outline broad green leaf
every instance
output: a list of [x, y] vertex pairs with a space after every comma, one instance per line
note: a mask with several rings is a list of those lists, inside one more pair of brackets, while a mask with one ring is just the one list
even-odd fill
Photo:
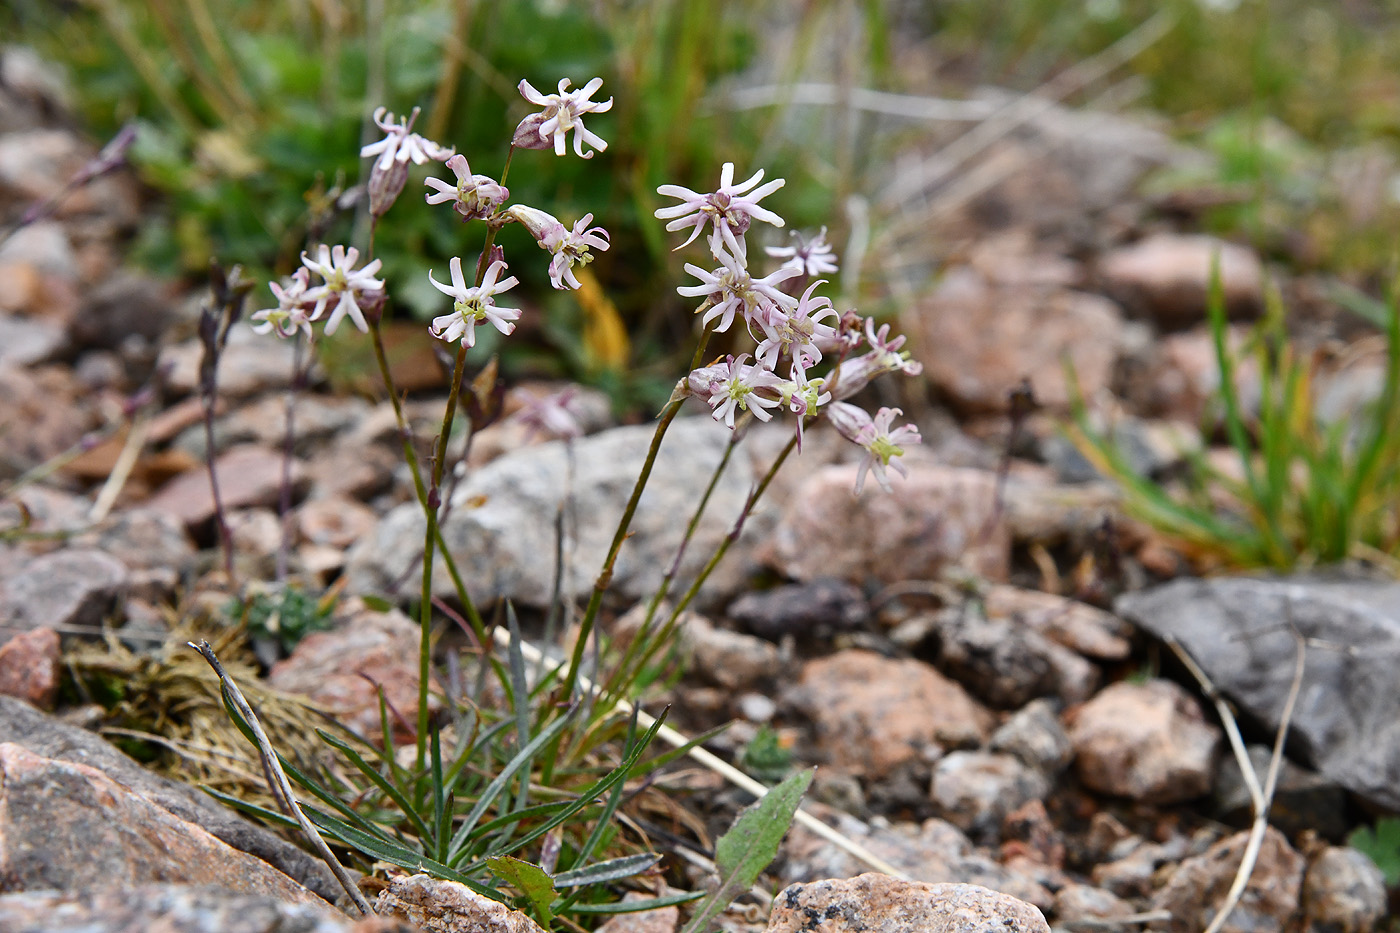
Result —
[[494, 856], [487, 859], [487, 864], [493, 874], [512, 885], [524, 895], [535, 909], [537, 922], [546, 927], [551, 924], [553, 917], [550, 907], [556, 896], [554, 883], [549, 874], [535, 864], [509, 856]]
[[757, 802], [740, 813], [732, 827], [716, 842], [715, 861], [721, 884], [695, 912], [682, 933], [699, 933], [706, 928], [712, 918], [726, 907], [736, 896], [748, 889], [776, 856], [780, 844], [790, 825], [802, 797], [812, 780], [815, 771], [810, 769], [793, 775], [771, 790]]

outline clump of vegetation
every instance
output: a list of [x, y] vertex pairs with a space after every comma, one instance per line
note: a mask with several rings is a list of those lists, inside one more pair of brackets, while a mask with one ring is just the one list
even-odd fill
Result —
[[[1235, 456], [1230, 470], [1209, 459], [1205, 450], [1183, 450], [1188, 469], [1179, 481], [1164, 485], [1136, 470], [1109, 432], [1094, 430], [1082, 399], [1077, 397], [1070, 435], [1096, 468], [1122, 486], [1128, 511], [1181, 543], [1204, 565], [1287, 570], [1354, 559], [1392, 564], [1400, 557], [1400, 396], [1400, 314], [1392, 303], [1386, 316], [1386, 367], [1378, 396], [1353, 415], [1327, 422], [1319, 414], [1316, 386], [1317, 360], [1288, 340], [1278, 297], [1271, 296], [1268, 312], [1245, 346], [1236, 351], [1227, 347], [1224, 302], [1217, 273], [1210, 292], [1209, 317], [1220, 381], [1207, 413], [1202, 435], [1210, 438], [1218, 424]], [[1246, 409], [1237, 376], [1245, 355], [1253, 357], [1259, 373], [1258, 411]]]
[[266, 641], [278, 645], [284, 654], [289, 654], [304, 637], [313, 632], [331, 629], [336, 594], [332, 592], [318, 598], [299, 586], [285, 586], [276, 588], [255, 591], [244, 597], [234, 599], [228, 608], [228, 615], [232, 618], [244, 620], [249, 637], [255, 641]]
[[[810, 424], [822, 418], [865, 453], [854, 488], [858, 495], [869, 475], [886, 490], [906, 448], [921, 441], [916, 426], [895, 424], [900, 410], [883, 406], [874, 415], [848, 401], [880, 376], [921, 371], [902, 348], [906, 338], [850, 310], [841, 315], [819, 291], [839, 265], [824, 232], [762, 256], [745, 239], [754, 222], [785, 227], [783, 218], [763, 202], [786, 185], [759, 170], [740, 181], [733, 163], [724, 163], [714, 192], [661, 184], [656, 193], [678, 202], [654, 211], [669, 230], [703, 243], [706, 265], [685, 265], [697, 283], [677, 287], [679, 296], [696, 300], [700, 335], [687, 373], [675, 383], [564, 662], [552, 665], [528, 657], [512, 607], [505, 607], [506, 630], [486, 624], [442, 536], [440, 525], [452, 495], [449, 471], [471, 357], [515, 332], [527, 310], [501, 304], [522, 281], [508, 271], [536, 259], [551, 287], [587, 305], [600, 289], [591, 264], [620, 248], [591, 212], [565, 220], [520, 199], [511, 166], [569, 154], [588, 161], [610, 149], [595, 120], [614, 109], [598, 77], [575, 89], [567, 77], [548, 93], [521, 79], [518, 91], [531, 108], [516, 124], [499, 176], [481, 173], [463, 154], [418, 132], [419, 109], [398, 117], [381, 106], [372, 116], [381, 138], [365, 144], [368, 231], [362, 247], [310, 239], [292, 276], [268, 284], [274, 304], [248, 315], [254, 333], [304, 346], [344, 328], [367, 336], [397, 421], [403, 454], [423, 518], [416, 708], [398, 711], [383, 695], [377, 739], [318, 731], [340, 762], [315, 774], [276, 752], [252, 708], [207, 643], [196, 646], [219, 676], [230, 718], [259, 749], [283, 813], [227, 797], [228, 801], [307, 834], [364, 912], [370, 909], [321, 837], [328, 837], [364, 859], [464, 884], [481, 895], [514, 903], [543, 924], [680, 902], [684, 894], [622, 904], [615, 884], [648, 874], [660, 859], [641, 839], [623, 837], [615, 820], [628, 786], [691, 746], [644, 758], [663, 721], [643, 716], [631, 702], [662, 660], [683, 615]], [[681, 565], [679, 554], [649, 604], [639, 632], [594, 684], [587, 654], [619, 553], [669, 427], [692, 397], [730, 431], [729, 442], [680, 541], [684, 551], [734, 450], [752, 422], [791, 418], [791, 438], [749, 495], [730, 533], [672, 607], [662, 611]], [[383, 328], [399, 289], [375, 248], [381, 226], [407, 186], [412, 165], [433, 165], [423, 207], [468, 225], [464, 244], [473, 262], [452, 255], [445, 276], [420, 268], [441, 306], [425, 329], [451, 363], [451, 387], [429, 455], [421, 458], [387, 359]], [[741, 819], [716, 852], [722, 891], [698, 911], [692, 925], [703, 924], [770, 861], [810, 775], [796, 775]], [[433, 580], [439, 558], [446, 566], [462, 615], [444, 608], [469, 634], [480, 654], [473, 688], [432, 695], [437, 616]], [[245, 599], [239, 610], [254, 634], [280, 639], [285, 649], [326, 618], [331, 604], [286, 585]], [[523, 409], [531, 427], [568, 440], [582, 433], [563, 396]], [[202, 367], [206, 423], [211, 423], [221, 341], [208, 338]], [[729, 331], [754, 342], [749, 351], [705, 363], [711, 336]], [[238, 319], [239, 313], [218, 313], [228, 283], [219, 275], [209, 321]], [[230, 538], [224, 535], [225, 574], [235, 583]], [[218, 521], [225, 524], [211, 458], [210, 475]], [[293, 425], [296, 379], [288, 396], [288, 425]], [[480, 427], [467, 402], [466, 435]], [[759, 764], [775, 766], [780, 748], [771, 748]], [[295, 446], [289, 430], [283, 452], [289, 464]], [[298, 806], [296, 786], [315, 802]], [[290, 507], [290, 487], [283, 481], [283, 509]], [[285, 580], [285, 535], [278, 580]]]

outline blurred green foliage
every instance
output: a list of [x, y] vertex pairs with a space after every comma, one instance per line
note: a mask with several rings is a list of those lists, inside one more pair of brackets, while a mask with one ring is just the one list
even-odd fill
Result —
[[[1101, 473], [1120, 485], [1126, 510], [1177, 541], [1201, 568], [1268, 568], [1282, 572], [1356, 559], [1394, 567], [1400, 554], [1400, 420], [1400, 310], [1392, 300], [1381, 323], [1386, 329], [1386, 367], [1374, 396], [1340, 413], [1325, 414], [1316, 383], [1317, 359], [1289, 342], [1283, 327], [1284, 310], [1275, 292], [1248, 345], [1236, 351], [1227, 346], [1227, 320], [1217, 270], [1209, 304], [1209, 319], [1220, 382], [1208, 406], [1202, 435], [1209, 438], [1218, 422], [1234, 454], [1228, 468], [1210, 460], [1205, 450], [1182, 451], [1189, 467], [1181, 482], [1161, 484], [1135, 467], [1111, 433], [1092, 426], [1083, 398], [1076, 395], [1070, 437]], [[1259, 399], [1256, 407], [1245, 402], [1238, 373], [1251, 357], [1259, 372]]]
[[1347, 844], [1370, 857], [1382, 871], [1387, 887], [1393, 888], [1400, 884], [1400, 818], [1382, 816], [1373, 827], [1360, 826], [1347, 837]]
[[[614, 110], [589, 121], [610, 147], [590, 162], [545, 152], [517, 152], [508, 181], [514, 202], [536, 204], [569, 221], [591, 211], [611, 232], [613, 247], [592, 266], [621, 315], [657, 347], [671, 346], [690, 322], [673, 290], [678, 269], [661, 225], [653, 219], [659, 183], [712, 184], [726, 158], [749, 172], [755, 142], [744, 126], [701, 103], [717, 82], [751, 65], [757, 49], [753, 9], [738, 0], [662, 0], [656, 3], [438, 0], [408, 4], [244, 0], [212, 9], [206, 0], [95, 0], [75, 5], [20, 1], [0, 17], [16, 26], [14, 35], [69, 69], [82, 117], [96, 137], [136, 118], [142, 131], [132, 158], [143, 180], [166, 197], [145, 214], [137, 245], [138, 258], [162, 272], [201, 277], [213, 257], [240, 262], [259, 278], [290, 273], [309, 237], [350, 243], [365, 236], [343, 196], [369, 167], [358, 148], [380, 136], [369, 116], [379, 104], [400, 115], [422, 106], [416, 130], [466, 155], [474, 171], [499, 176], [515, 124], [533, 109], [515, 89], [522, 77], [548, 93], [566, 76], [578, 87], [597, 74], [606, 80], [598, 99], [616, 98]], [[442, 303], [423, 272], [480, 249], [480, 232], [466, 235], [449, 210], [422, 207], [423, 177], [428, 170], [449, 175], [439, 164], [413, 170], [402, 197], [378, 229], [374, 245], [397, 304], [425, 317]], [[567, 349], [581, 327], [578, 308], [549, 289], [543, 262], [518, 261], [511, 268], [562, 321], [546, 326], [546, 336]], [[831, 204], [823, 186], [812, 184], [810, 210], [784, 211], [794, 222], [824, 223]], [[499, 238], [509, 256], [536, 258], [536, 246], [519, 229], [507, 228]], [[578, 376], [581, 360], [564, 358], [564, 374]], [[788, 175], [801, 174], [800, 164], [787, 163]], [[622, 375], [593, 373], [598, 381]]]
[[[1368, 216], [1359, 221], [1331, 173], [1334, 154], [1377, 143], [1389, 152], [1400, 132], [1400, 20], [1397, 0], [1320, 4], [1304, 0], [1007, 0], [812, 0], [799, 6], [772, 0], [429, 0], [413, 4], [238, 0], [213, 9], [208, 0], [13, 0], [0, 11], [0, 29], [69, 69], [84, 122], [98, 138], [136, 117], [144, 129], [134, 157], [145, 181], [166, 196], [162, 206], [147, 213], [137, 246], [140, 258], [160, 271], [201, 277], [213, 255], [263, 276], [290, 272], [313, 224], [327, 240], [363, 236], [351, 213], [330, 209], [366, 166], [357, 148], [377, 135], [368, 117], [381, 104], [400, 114], [422, 105], [417, 130], [464, 153], [476, 172], [499, 174], [511, 129], [529, 109], [514, 88], [522, 77], [548, 92], [564, 76], [578, 85], [598, 74], [617, 105], [589, 122], [610, 147], [592, 162], [529, 151], [515, 159], [508, 181], [514, 201], [539, 205], [569, 220], [590, 212], [612, 232], [614, 246], [592, 266], [634, 341], [633, 366], [607, 369], [577, 350], [587, 318], [574, 299], [548, 289], [541, 263], [516, 262], [511, 269], [550, 313], [537, 342], [512, 341], [506, 366], [586, 379], [624, 397], [648, 380], [663, 393], [676, 367], [671, 352], [690, 337], [690, 310], [675, 295], [680, 263], [655, 218], [658, 183], [712, 187], [722, 161], [734, 160], [741, 178], [761, 166], [790, 181], [775, 205], [794, 228], [831, 224], [834, 243], [844, 243], [844, 198], [871, 190], [887, 176], [890, 154], [911, 137], [877, 138], [830, 108], [771, 105], [735, 110], [718, 101], [727, 87], [805, 79], [916, 94], [957, 95], [986, 82], [1029, 91], [1123, 38], [1156, 14], [1172, 18], [1168, 33], [1113, 73], [1111, 87], [1169, 117], [1180, 135], [1216, 155], [1210, 177], [1167, 178], [1162, 185], [1219, 188], [1222, 203], [1203, 208], [1207, 227], [1248, 237], [1274, 259], [1349, 273], [1373, 286], [1393, 255], [1391, 236], [1400, 208], [1385, 198], [1367, 198]], [[478, 248], [447, 213], [401, 202], [382, 223], [375, 245], [398, 304], [423, 317], [440, 306], [423, 272]], [[534, 248], [509, 228], [502, 243], [512, 257]], [[413, 171], [402, 200], [418, 202], [424, 168]], [[1069, 102], [1092, 105], [1103, 81]]]

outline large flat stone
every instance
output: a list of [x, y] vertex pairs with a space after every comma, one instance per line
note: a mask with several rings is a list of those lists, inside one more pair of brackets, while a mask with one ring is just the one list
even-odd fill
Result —
[[1116, 607], [1121, 615], [1160, 638], [1175, 637], [1214, 681], [1246, 714], [1276, 730], [1294, 673], [1296, 646], [1287, 626], [1322, 643], [1308, 649], [1302, 686], [1291, 726], [1291, 741], [1313, 768], [1326, 777], [1388, 809], [1400, 809], [1400, 693], [1395, 690], [1396, 671], [1400, 669], [1400, 584], [1364, 581], [1228, 578], [1211, 580], [1183, 580], [1120, 598]]

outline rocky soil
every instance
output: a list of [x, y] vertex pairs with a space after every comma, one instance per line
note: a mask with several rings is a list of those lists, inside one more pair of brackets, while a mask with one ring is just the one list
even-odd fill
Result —
[[[1177, 639], [1233, 703], [1260, 774], [1293, 677], [1294, 646], [1282, 618], [1312, 640], [1270, 827], [1228, 931], [1362, 933], [1387, 924], [1389, 891], [1376, 864], [1344, 842], [1355, 826], [1400, 807], [1400, 741], [1393, 674], [1400, 659], [1400, 584], [1333, 579], [1190, 579], [1186, 555], [1119, 513], [1115, 493], [1055, 428], [1069, 400], [1062, 359], [1072, 360], [1085, 396], [1122, 414], [1117, 427], [1136, 462], [1166, 476], [1218, 378], [1204, 321], [1208, 268], [1217, 252], [1230, 312], [1243, 321], [1260, 312], [1262, 259], [1249, 248], [1200, 235], [1134, 193], [1144, 172], [1175, 159], [1200, 158], [1132, 120], [1051, 108], [997, 145], [1009, 180], [943, 212], [945, 275], [903, 315], [925, 366], [927, 396], [911, 403], [927, 439], [892, 494], [851, 495], [857, 465], [843, 443], [819, 427], [771, 490], [683, 627], [687, 676], [669, 692], [678, 725], [695, 731], [733, 720], [711, 748], [734, 759], [766, 727], [798, 765], [820, 766], [807, 809], [908, 876], [893, 880], [799, 826], [790, 831], [770, 877], [774, 900], [726, 915], [728, 929], [935, 929], [1205, 929], [1240, 866], [1252, 809], [1214, 707], [1161, 643]], [[351, 922], [333, 908], [335, 884], [310, 855], [116, 751], [111, 713], [73, 688], [74, 655], [109, 645], [141, 658], [179, 652], [184, 623], [226, 604], [233, 587], [218, 568], [198, 394], [197, 290], [180, 289], [127, 267], [123, 249], [141, 218], [142, 191], [124, 172], [102, 178], [0, 244], [0, 687], [0, 915], [0, 928], [30, 930], [172, 928], [208, 930], [393, 929], [394, 920]], [[307, 636], [286, 656], [263, 644], [267, 687], [295, 694], [368, 734], [380, 728], [376, 684], [399, 710], [416, 703], [418, 626], [371, 596], [401, 603], [414, 593], [423, 528], [388, 402], [332, 393], [319, 374], [296, 401], [297, 437], [286, 485], [282, 445], [292, 349], [236, 326], [222, 364], [215, 458], [236, 549], [235, 580], [272, 580], [286, 529], [294, 577], [341, 593], [329, 630]], [[612, 422], [605, 399], [583, 388], [575, 396], [588, 436], [566, 444], [505, 420], [478, 433], [442, 530], [478, 602], [513, 601], [533, 624], [559, 584], [564, 600], [586, 598], [653, 432]], [[694, 411], [672, 427], [615, 575], [610, 627], [660, 583], [695, 497], [722, 454], [728, 431]], [[41, 64], [12, 50], [0, 65], [0, 220], [54, 195], [94, 150], [63, 123]], [[526, 919], [420, 876], [397, 879], [379, 895], [384, 913], [425, 929], [526, 929]], [[693, 575], [729, 529], [744, 497], [787, 438], [781, 428], [758, 425], [720, 482], [679, 575]], [[676, 798], [716, 832], [749, 800], [715, 777], [687, 769]], [[1329, 379], [1342, 417], [1365, 399], [1376, 358], [1342, 351]], [[431, 371], [408, 405], [420, 442], [432, 435], [443, 392]], [[1008, 458], [1013, 391], [1027, 381], [1040, 408], [1022, 423]], [[630, 918], [636, 929], [674, 931], [675, 909]], [[1273, 273], [1306, 314], [1310, 283]]]

